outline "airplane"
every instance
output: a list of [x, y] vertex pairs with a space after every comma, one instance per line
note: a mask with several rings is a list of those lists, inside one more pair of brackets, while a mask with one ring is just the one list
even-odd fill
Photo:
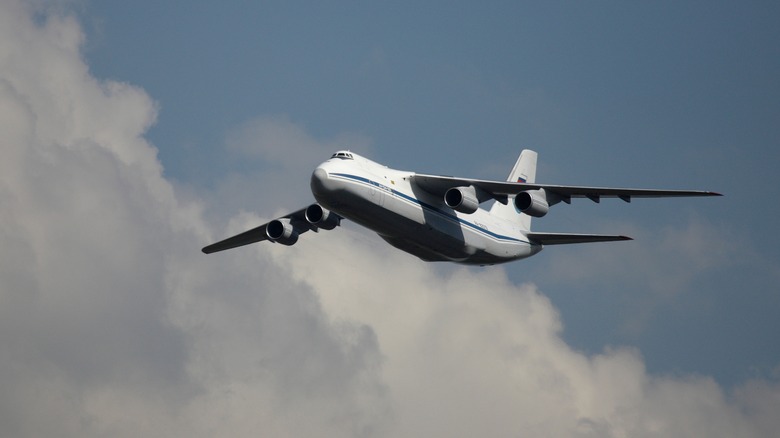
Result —
[[[472, 265], [493, 265], [534, 256], [548, 245], [633, 240], [628, 236], [616, 235], [531, 232], [531, 219], [545, 217], [550, 207], [562, 202], [570, 205], [572, 198], [586, 198], [598, 204], [602, 198], [618, 198], [626, 202], [639, 198], [722, 196], [716, 192], [681, 190], [629, 189], [539, 184], [535, 183], [538, 154], [526, 148], [521, 153], [506, 182], [423, 174], [393, 169], [347, 150], [338, 151], [314, 169], [309, 183], [316, 203], [234, 236], [204, 247], [202, 252], [209, 254], [266, 240], [288, 246], [296, 243], [300, 235], [308, 231], [333, 230], [346, 218], [375, 232], [389, 244], [428, 262], [441, 261]], [[481, 207], [482, 203], [496, 201], [487, 209]]]

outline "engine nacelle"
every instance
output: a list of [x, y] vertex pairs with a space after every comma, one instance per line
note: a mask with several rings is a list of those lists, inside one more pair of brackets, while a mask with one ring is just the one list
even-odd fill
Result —
[[514, 202], [517, 209], [530, 216], [537, 217], [542, 217], [546, 215], [549, 209], [549, 205], [546, 193], [543, 189], [522, 192], [516, 195]]
[[479, 208], [479, 202], [477, 197], [476, 190], [473, 186], [466, 187], [454, 187], [447, 190], [444, 196], [445, 205], [459, 212], [469, 214], [473, 213]]
[[305, 211], [304, 216], [309, 223], [319, 228], [327, 230], [331, 230], [340, 224], [340, 217], [319, 205], [320, 204], [311, 204]]
[[290, 218], [283, 218], [270, 221], [266, 228], [266, 234], [269, 239], [274, 242], [289, 246], [297, 242], [299, 233], [291, 223]]

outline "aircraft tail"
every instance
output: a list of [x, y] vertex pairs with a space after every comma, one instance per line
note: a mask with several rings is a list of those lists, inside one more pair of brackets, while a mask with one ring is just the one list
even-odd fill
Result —
[[[525, 148], [521, 153], [507, 180], [509, 182], [514, 182], [535, 183], [537, 160], [537, 152]], [[525, 214], [516, 209], [514, 202], [514, 196], [510, 196], [507, 204], [505, 205], [499, 202], [494, 203], [490, 211], [491, 215], [504, 219], [518, 223], [524, 230], [530, 230], [531, 224], [531, 216]]]

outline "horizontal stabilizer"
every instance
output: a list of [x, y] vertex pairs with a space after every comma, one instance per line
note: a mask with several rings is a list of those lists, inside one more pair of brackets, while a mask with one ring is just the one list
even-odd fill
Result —
[[619, 235], [582, 234], [570, 233], [551, 233], [529, 232], [527, 237], [531, 242], [544, 245], [554, 245], [565, 244], [586, 243], [601, 242], [618, 241], [633, 240], [631, 237]]

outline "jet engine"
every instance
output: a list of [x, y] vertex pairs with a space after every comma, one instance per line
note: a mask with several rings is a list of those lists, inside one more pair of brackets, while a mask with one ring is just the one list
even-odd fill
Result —
[[546, 193], [544, 189], [538, 189], [529, 191], [521, 192], [516, 195], [514, 202], [517, 209], [530, 216], [537, 217], [542, 217], [546, 215], [549, 209], [549, 205]]
[[445, 192], [444, 199], [446, 205], [451, 208], [459, 212], [469, 214], [473, 213], [478, 209], [479, 205], [476, 190], [474, 186], [469, 186], [467, 187], [452, 187]]
[[319, 228], [327, 230], [331, 230], [340, 224], [340, 217], [319, 205], [320, 204], [313, 204], [306, 208], [304, 215], [307, 221], [311, 224]]
[[269, 239], [274, 242], [289, 246], [297, 242], [299, 233], [291, 223], [290, 218], [283, 218], [270, 221], [266, 228], [266, 234]]

